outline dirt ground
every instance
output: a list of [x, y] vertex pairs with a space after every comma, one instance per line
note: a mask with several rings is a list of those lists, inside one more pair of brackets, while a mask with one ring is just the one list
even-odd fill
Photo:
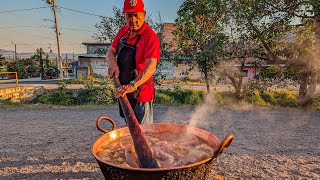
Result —
[[[229, 149], [219, 158], [213, 167], [213, 173], [225, 179], [319, 179], [320, 169], [320, 112], [285, 108], [248, 107], [234, 108], [211, 108], [205, 113], [194, 107], [164, 107], [156, 106], [154, 110], [155, 116], [155, 122], [188, 123], [191, 117], [201, 117], [201, 123], [195, 123], [198, 127], [208, 130], [214, 134], [221, 140], [230, 133], [235, 133], [235, 138]], [[21, 109], [0, 109], [0, 179], [100, 179], [104, 178], [91, 152], [91, 143], [102, 134], [96, 129], [95, 124], [96, 119], [103, 114], [115, 119], [118, 125], [123, 125], [124, 121], [119, 117], [117, 107], [98, 108], [43, 108]]]

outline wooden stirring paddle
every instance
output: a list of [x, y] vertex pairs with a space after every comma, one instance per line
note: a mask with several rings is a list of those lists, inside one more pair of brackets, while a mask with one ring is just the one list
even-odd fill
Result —
[[[153, 155], [151, 150], [147, 143], [146, 139], [141, 129], [137, 119], [131, 106], [126, 96], [127, 95], [124, 96], [119, 98], [119, 101], [129, 129], [132, 139], [133, 139], [134, 147], [138, 157], [139, 163], [140, 168], [159, 168], [159, 166]], [[114, 83], [116, 88], [120, 87], [122, 85], [121, 84], [118, 78], [113, 78]]]

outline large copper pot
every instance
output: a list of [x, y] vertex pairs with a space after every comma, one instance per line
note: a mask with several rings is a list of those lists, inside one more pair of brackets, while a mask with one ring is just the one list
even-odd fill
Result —
[[[196, 163], [179, 167], [165, 168], [135, 168], [122, 166], [111, 162], [107, 162], [98, 157], [97, 154], [100, 150], [111, 142], [125, 136], [130, 136], [129, 128], [123, 127], [116, 130], [116, 123], [110, 118], [106, 116], [101, 116], [97, 121], [97, 128], [106, 134], [99, 137], [93, 142], [92, 147], [92, 152], [100, 167], [105, 179], [112, 179], [117, 180], [121, 179], [132, 180], [161, 180], [168, 179], [172, 180], [177, 179], [190, 180], [192, 179], [197, 180], [208, 179], [212, 164], [219, 154], [221, 154], [225, 148], [229, 146], [234, 136], [232, 134], [228, 135], [226, 139], [222, 143], [211, 133], [202, 129], [187, 125], [181, 124], [145, 124], [141, 125], [141, 128], [144, 133], [151, 133], [170, 132], [180, 134], [190, 133], [205, 141], [214, 151], [214, 155], [212, 157]], [[113, 126], [112, 131], [109, 132], [105, 129], [100, 126], [100, 120], [107, 120], [111, 122]]]

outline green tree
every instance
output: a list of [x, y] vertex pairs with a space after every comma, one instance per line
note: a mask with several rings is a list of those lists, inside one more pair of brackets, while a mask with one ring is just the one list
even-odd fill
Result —
[[4, 69], [5, 63], [5, 58], [1, 53], [0, 56], [0, 72], [3, 71], [5, 71], [5, 67]]
[[[278, 0], [261, 1], [231, 0], [229, 1], [229, 6], [232, 11], [232, 16], [235, 20], [237, 28], [248, 35], [252, 40], [256, 40], [259, 46], [263, 48], [263, 51], [266, 55], [266, 61], [270, 63], [277, 63], [282, 62], [290, 65], [289, 68], [297, 68], [292, 66], [299, 64], [303, 66], [302, 70], [297, 72], [300, 77], [299, 103], [303, 105], [311, 101], [314, 96], [318, 77], [319, 63], [320, 15], [319, 11], [320, 1], [316, 0], [309, 0], [305, 1], [297, 0], [290, 1]], [[303, 46], [297, 51], [293, 50], [292, 47], [299, 47], [296, 45], [302, 45], [304, 44], [309, 46]], [[307, 37], [299, 37], [298, 31], [302, 31], [306, 35], [310, 35]], [[313, 35], [307, 32], [310, 26], [313, 26]], [[311, 36], [313, 40], [313, 43], [308, 43]], [[297, 21], [301, 21], [301, 25], [297, 25]], [[292, 39], [288, 38], [288, 35], [293, 35]], [[295, 63], [298, 59], [301, 63]], [[313, 52], [309, 50], [313, 48]]]
[[[113, 17], [101, 17], [101, 21], [95, 25], [95, 26], [98, 31], [94, 34], [93, 38], [99, 42], [111, 42], [115, 37], [120, 27], [126, 24], [124, 15], [122, 12], [121, 8], [119, 8], [115, 6], [113, 6]], [[155, 18], [151, 15], [147, 14], [145, 19], [149, 26], [152, 28], [157, 32], [159, 32], [161, 28], [162, 23], [160, 13], [158, 18]]]
[[40, 49], [36, 49], [36, 51], [34, 54], [31, 58], [32, 59], [38, 64], [38, 70], [40, 74], [41, 78], [50, 78], [50, 79], [54, 77], [58, 77], [59, 73], [58, 66], [50, 62], [49, 57], [49, 55], [44, 52], [42, 48], [38, 48]]
[[116, 35], [116, 34], [121, 26], [125, 25], [125, 19], [124, 14], [123, 14], [121, 9], [117, 7], [113, 6], [113, 11], [114, 17], [101, 17], [101, 19], [100, 23], [98, 23], [94, 26], [97, 28], [98, 32], [95, 33], [93, 37], [95, 39], [99, 42], [111, 42], [114, 38]]
[[176, 40], [179, 47], [179, 51], [178, 56], [187, 59], [192, 59], [196, 60], [198, 66], [201, 72], [204, 73], [205, 82], [206, 82], [207, 91], [211, 91], [210, 90], [209, 76], [213, 73], [214, 66], [223, 55], [224, 51], [224, 44], [227, 40], [226, 36], [223, 32], [223, 27], [221, 26], [221, 22], [226, 12], [226, 8], [223, 2], [218, 0], [185, 0], [178, 10], [178, 17], [175, 21], [175, 26], [178, 28], [175, 32]]
[[40, 77], [43, 78], [44, 76], [44, 62], [43, 55], [45, 54], [42, 48], [38, 48], [40, 49], [36, 49], [36, 51], [32, 57], [32, 59], [34, 59], [37, 63], [38, 61], [39, 69]]
[[[283, 5], [275, 8], [281, 12], [285, 12], [290, 13], [296, 18], [300, 19], [300, 24], [295, 24], [300, 27], [297, 32], [296, 39], [298, 43], [304, 48], [303, 51], [300, 50], [299, 54], [301, 54], [301, 58], [297, 59], [300, 60], [300, 65], [304, 65], [304, 69], [300, 73], [300, 86], [298, 100], [299, 104], [305, 105], [311, 102], [315, 96], [316, 88], [319, 74], [318, 76], [320, 65], [320, 0], [308, 0], [304, 1], [300, 0], [294, 0]], [[300, 29], [303, 29], [302, 33]]]

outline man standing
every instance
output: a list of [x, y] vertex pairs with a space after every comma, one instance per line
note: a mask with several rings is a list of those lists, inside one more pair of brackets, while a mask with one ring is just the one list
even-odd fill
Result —
[[[144, 8], [144, 4], [142, 0], [125, 0], [124, 5], [123, 12], [125, 16], [126, 25], [120, 28], [107, 53], [107, 60], [109, 67], [108, 71], [110, 78], [119, 78], [120, 82], [123, 85], [116, 89], [116, 98], [126, 95], [140, 124], [153, 123], [153, 107], [152, 103], [155, 97], [154, 91], [153, 74], [155, 73], [157, 64], [160, 59], [160, 43], [158, 37], [154, 31], [146, 24], [145, 20], [146, 12]], [[120, 113], [121, 117], [124, 117], [121, 107], [120, 108]]]

